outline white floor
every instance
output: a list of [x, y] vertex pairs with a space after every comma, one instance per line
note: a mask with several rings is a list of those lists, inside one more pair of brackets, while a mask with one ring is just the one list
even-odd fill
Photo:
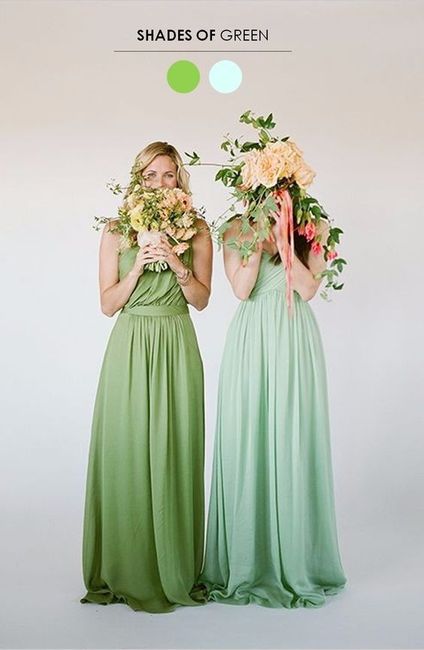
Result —
[[400, 523], [397, 528], [384, 529], [380, 526], [364, 530], [343, 528], [340, 533], [343, 562], [349, 582], [344, 592], [329, 599], [324, 607], [315, 609], [276, 610], [253, 606], [235, 606], [212, 604], [195, 608], [181, 608], [170, 614], [154, 615], [133, 611], [121, 604], [102, 606], [78, 603], [83, 591], [80, 564], [80, 522], [76, 513], [64, 522], [57, 511], [36, 515], [29, 510], [23, 516], [11, 515], [3, 520], [3, 535], [1, 545], [2, 572], [0, 614], [0, 648], [138, 648], [407, 648], [424, 648], [422, 589], [423, 546], [418, 539], [418, 525]]

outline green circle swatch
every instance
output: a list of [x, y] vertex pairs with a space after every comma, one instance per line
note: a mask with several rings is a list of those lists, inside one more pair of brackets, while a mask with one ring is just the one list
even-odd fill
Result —
[[167, 81], [170, 87], [175, 91], [181, 93], [188, 93], [193, 91], [199, 83], [200, 79], [200, 72], [196, 65], [190, 61], [186, 60], [179, 60], [172, 64], [168, 70], [167, 75]]

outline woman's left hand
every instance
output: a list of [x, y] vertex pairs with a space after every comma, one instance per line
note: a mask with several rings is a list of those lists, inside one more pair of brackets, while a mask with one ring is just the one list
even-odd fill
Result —
[[167, 263], [171, 270], [175, 272], [180, 274], [184, 271], [185, 267], [181, 261], [179, 257], [173, 250], [166, 236], [162, 234], [161, 237], [161, 242], [154, 247], [153, 251], [155, 255], [155, 261], [163, 261]]

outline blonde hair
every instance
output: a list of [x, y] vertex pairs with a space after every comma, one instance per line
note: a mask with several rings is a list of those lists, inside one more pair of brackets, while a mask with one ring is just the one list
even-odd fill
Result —
[[130, 194], [135, 184], [143, 185], [143, 180], [142, 176], [143, 172], [157, 156], [162, 155], [169, 156], [176, 165], [177, 175], [177, 187], [181, 189], [186, 193], [190, 193], [189, 182], [190, 175], [184, 167], [183, 161], [180, 155], [174, 146], [166, 142], [157, 141], [149, 144], [138, 153], [131, 170], [131, 181], [124, 198]]

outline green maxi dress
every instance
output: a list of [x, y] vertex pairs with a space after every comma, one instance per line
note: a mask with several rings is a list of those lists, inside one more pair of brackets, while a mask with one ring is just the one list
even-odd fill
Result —
[[[114, 324], [107, 346], [100, 374], [93, 416], [87, 475], [83, 535], [83, 575], [87, 594], [79, 601], [103, 604], [122, 602], [136, 610], [151, 612], [167, 612], [179, 605], [195, 605], [205, 601], [204, 589], [197, 584], [203, 558], [204, 530], [204, 391], [203, 367], [196, 336], [185, 297], [170, 269], [157, 273], [146, 269]], [[124, 277], [133, 266], [139, 246], [119, 253], [119, 278]], [[192, 248], [184, 253], [185, 263], [192, 267]]]
[[220, 372], [211, 492], [208, 521], [205, 563], [201, 577], [208, 589], [210, 599], [218, 602], [243, 605], [253, 603], [269, 607], [318, 607], [324, 604], [327, 596], [338, 593], [346, 583], [338, 546], [334, 504], [325, 362], [319, 330], [310, 305], [294, 291], [294, 315], [290, 322], [285, 297], [285, 272], [281, 264], [275, 265], [267, 252], [263, 252], [256, 284], [248, 299], [240, 303], [228, 330]]

